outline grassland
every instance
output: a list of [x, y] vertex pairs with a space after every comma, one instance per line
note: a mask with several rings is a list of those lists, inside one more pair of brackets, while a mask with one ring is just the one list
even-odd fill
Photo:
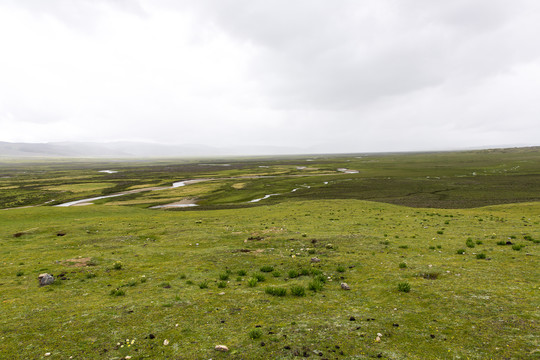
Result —
[[[75, 200], [144, 185], [166, 185], [183, 178], [215, 178], [185, 187], [101, 200], [102, 204], [67, 208], [43, 206], [0, 211], [0, 358], [19, 359], [68, 359], [156, 359], [291, 359], [302, 358], [339, 359], [534, 359], [540, 356], [540, 272], [538, 264], [540, 231], [539, 154], [537, 148], [508, 151], [432, 154], [254, 159], [227, 159], [228, 166], [210, 166], [193, 163], [115, 163], [116, 174], [96, 173], [112, 164], [55, 162], [30, 164], [4, 163], [0, 191], [11, 199], [4, 206]], [[149, 206], [195, 196], [200, 199], [201, 207], [177, 211], [149, 210]], [[58, 279], [50, 286], [38, 287], [37, 276], [46, 271]], [[257, 203], [247, 201], [272, 193], [282, 194]], [[231, 351], [223, 353], [213, 350], [217, 344], [227, 345]], [[342, 174], [336, 168], [358, 169], [359, 174]], [[311, 169], [307, 175], [299, 166], [307, 163]], [[350, 290], [341, 289], [342, 281], [350, 285]], [[255, 175], [274, 176], [246, 178]]]

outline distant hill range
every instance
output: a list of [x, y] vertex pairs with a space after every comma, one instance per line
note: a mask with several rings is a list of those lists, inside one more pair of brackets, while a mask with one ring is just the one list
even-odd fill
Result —
[[289, 147], [265, 146], [244, 146], [219, 148], [202, 145], [172, 145], [134, 142], [112, 142], [108, 143], [74, 142], [30, 143], [22, 143], [0, 142], [0, 157], [108, 157], [121, 158], [144, 157], [187, 157], [241, 155], [279, 155], [305, 153], [309, 152], [309, 149], [305, 149]]

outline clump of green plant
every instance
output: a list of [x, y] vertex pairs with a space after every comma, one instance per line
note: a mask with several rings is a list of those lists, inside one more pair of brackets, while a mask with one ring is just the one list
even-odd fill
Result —
[[289, 278], [295, 278], [299, 276], [299, 274], [297, 270], [293, 269], [292, 269], [288, 271], [288, 274]]
[[465, 252], [465, 250], [463, 249], [459, 249], [455, 252], [458, 254], [464, 254]]
[[476, 253], [476, 258], [479, 259], [484, 259], [486, 258], [486, 254], [484, 253], [478, 253], [477, 255]]
[[435, 246], [429, 246], [430, 251], [431, 250], [435, 250]]
[[440, 234], [440, 235], [444, 234], [444, 231], [440, 230], [436, 232], [438, 233], [436, 234]]
[[340, 265], [340, 266], [337, 267], [337, 272], [342, 273], [346, 271], [345, 267]]
[[316, 253], [316, 250], [314, 249], [308, 249], [308, 254], [312, 254], [311, 255]]
[[169, 282], [162, 282], [160, 285], [160, 287], [165, 288], [171, 288], [171, 286]]
[[128, 281], [124, 286], [131, 287], [133, 287], [137, 285], [137, 281], [132, 279], [133, 280]]
[[264, 275], [255, 273], [254, 275], [253, 273], [253, 278], [257, 279], [258, 282], [264, 282], [266, 279]]
[[291, 294], [295, 296], [301, 297], [306, 295], [305, 293], [305, 289], [303, 286], [299, 285], [292, 285], [290, 291], [291, 289]]
[[320, 291], [323, 289], [324, 283], [318, 279], [313, 279], [308, 285], [308, 289], [312, 291]]
[[476, 243], [478, 245], [480, 245], [484, 243], [480, 240], [477, 240]]
[[122, 262], [118, 261], [116, 261], [113, 265], [113, 269], [116, 270], [120, 270], [124, 267], [123, 266]]
[[258, 282], [259, 281], [255, 278], [253, 277], [247, 280], [249, 281], [247, 283], [249, 287], [253, 287], [257, 286]]
[[300, 270], [299, 275], [302, 276], [308, 276], [310, 273], [309, 269], [303, 268], [301, 269]]
[[264, 265], [266, 266], [262, 266], [260, 269], [261, 272], [272, 272], [274, 269], [274, 267], [269, 265]]
[[17, 270], [16, 276], [19, 277], [24, 275], [24, 271], [20, 270], [18, 272]]
[[400, 282], [402, 283], [398, 283], [398, 291], [407, 293], [411, 291], [410, 290], [411, 288], [409, 283], [407, 282]]
[[208, 281], [204, 280], [206, 281], [203, 281], [199, 283], [199, 287], [200, 289], [204, 289], [208, 288]]
[[222, 273], [219, 274], [219, 279], [223, 281], [225, 281], [229, 280], [229, 274], [226, 272]]
[[123, 296], [125, 295], [125, 291], [121, 289], [113, 289], [112, 291], [111, 289], [110, 295], [113, 296]]
[[[528, 235], [524, 235], [524, 240], [533, 241], [533, 240], [532, 236]], [[513, 238], [515, 239], [515, 235]]]
[[220, 281], [219, 283], [218, 281], [217, 287], [220, 288], [225, 288], [227, 286], [227, 282], [225, 281]]
[[192, 285], [195, 283], [191, 280], [187, 280], [186, 283], [188, 285]]
[[385, 240], [378, 242], [383, 245], [389, 245], [390, 243], [390, 241], [388, 240]]
[[94, 273], [86, 273], [85, 276], [87, 279], [95, 278], [97, 275]]
[[322, 271], [321, 270], [316, 268], [312, 268], [311, 271], [311, 275], [315, 276], [323, 274], [322, 273]]
[[179, 278], [182, 279], [186, 279], [187, 278], [186, 274], [183, 273], [179, 275]]
[[437, 247], [436, 245], [437, 249], [442, 249], [442, 245], [437, 245]]
[[144, 276], [140, 278], [140, 282], [142, 283], [146, 283], [147, 282], [147, 278]]
[[262, 334], [262, 331], [260, 329], [256, 328], [249, 331], [248, 336], [253, 340], [261, 338]]
[[272, 286], [269, 286], [265, 288], [265, 293], [270, 295], [277, 296], [281, 297], [286, 295], [287, 291], [285, 288], [276, 287]]
[[515, 244], [513, 245], [512, 246], [512, 250], [519, 251], [525, 246], [522, 244]]
[[401, 262], [399, 265], [399, 268], [402, 269], [407, 268], [407, 264], [405, 262]]
[[475, 246], [475, 245], [474, 241], [470, 238], [468, 240], [467, 238], [466, 245], [466, 246], [470, 248], [474, 248]]
[[273, 271], [272, 274], [273, 277], [280, 277], [281, 275], [282, 274], [278, 271]]
[[408, 245], [402, 245], [398, 246], [399, 248], [404, 249], [408, 249]]
[[244, 270], [240, 270], [237, 272], [238, 276], [244, 276], [248, 273]]
[[506, 242], [503, 240], [499, 241], [495, 244], [500, 245], [506, 245]]

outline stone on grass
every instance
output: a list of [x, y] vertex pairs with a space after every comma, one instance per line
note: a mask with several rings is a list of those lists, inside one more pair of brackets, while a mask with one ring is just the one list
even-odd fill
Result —
[[38, 281], [39, 279], [40, 286], [44, 286], [52, 284], [54, 281], [55, 280], [53, 275], [47, 273], [43, 273], [38, 276]]
[[229, 351], [229, 348], [227, 346], [223, 345], [216, 345], [215, 348], [216, 351], [227, 352]]
[[318, 258], [316, 257], [312, 257], [314, 258], [311, 258], [311, 262], [312, 262], [316, 263], [322, 261]]
[[165, 339], [163, 343], [163, 345], [167, 346], [168, 344], [169, 346], [169, 340], [167, 339]]
[[344, 290], [350, 290], [350, 288], [348, 284], [343, 282], [342, 284], [341, 282], [341, 288]]

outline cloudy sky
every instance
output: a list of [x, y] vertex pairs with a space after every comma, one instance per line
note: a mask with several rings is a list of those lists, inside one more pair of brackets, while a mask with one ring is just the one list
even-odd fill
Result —
[[461, 0], [445, 1], [419, 0], [199, 0], [0, 0], [0, 141], [23, 142], [128, 140], [177, 144], [202, 144], [220, 146], [261, 144], [334, 152], [450, 149], [508, 145], [540, 145], [540, 0]]

